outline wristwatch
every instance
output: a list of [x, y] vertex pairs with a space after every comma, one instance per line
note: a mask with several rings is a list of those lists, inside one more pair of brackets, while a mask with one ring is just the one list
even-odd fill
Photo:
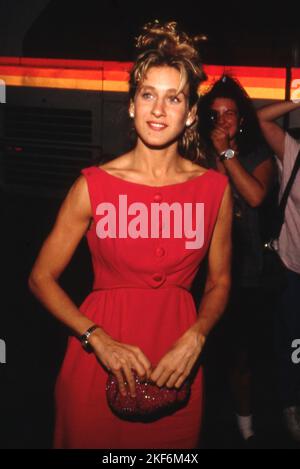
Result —
[[235, 157], [236, 153], [237, 152], [230, 148], [228, 148], [228, 149], [222, 152], [221, 153], [219, 157], [220, 161], [229, 160]]
[[96, 329], [100, 328], [101, 327], [96, 324], [95, 324], [88, 328], [86, 332], [79, 337], [79, 339], [83, 348], [88, 352], [91, 352], [92, 350], [92, 349], [89, 342], [89, 338]]

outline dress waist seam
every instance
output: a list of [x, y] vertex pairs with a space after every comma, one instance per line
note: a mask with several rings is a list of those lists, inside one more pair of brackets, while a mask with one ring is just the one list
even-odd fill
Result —
[[165, 285], [157, 287], [146, 286], [130, 285], [113, 286], [107, 287], [103, 287], [93, 288], [92, 292], [103, 291], [119, 289], [142, 289], [151, 291], [158, 290], [173, 288], [177, 288], [185, 291], [189, 293], [191, 293], [189, 289], [183, 286], [178, 285], [174, 284], [167, 284], [169, 285]]

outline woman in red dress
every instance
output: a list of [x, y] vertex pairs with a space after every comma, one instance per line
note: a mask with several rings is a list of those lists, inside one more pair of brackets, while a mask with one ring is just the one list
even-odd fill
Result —
[[[196, 117], [198, 97], [197, 91], [203, 76], [199, 57], [191, 39], [177, 29], [176, 23], [156, 23], [146, 25], [137, 42], [139, 53], [130, 76], [130, 98], [129, 113], [136, 131], [136, 144], [131, 151], [101, 166], [85, 168], [70, 190], [60, 209], [55, 225], [42, 247], [29, 278], [30, 288], [50, 312], [73, 331], [56, 385], [56, 405], [55, 448], [197, 448], [202, 416], [202, 372], [198, 359], [208, 334], [225, 309], [230, 285], [231, 222], [231, 196], [226, 177], [200, 165]], [[160, 388], [179, 389], [188, 377], [193, 376], [190, 399], [181, 408], [148, 422], [124, 420], [113, 413], [106, 401], [106, 383], [109, 370], [114, 375], [122, 395], [129, 394], [134, 400], [136, 393], [134, 373], [150, 380]], [[84, 235], [86, 235], [91, 253], [94, 272], [93, 290], [78, 309], [57, 281]], [[208, 260], [208, 271], [203, 297], [197, 313], [190, 289], [200, 264], [206, 255]], [[88, 353], [82, 345], [88, 345], [93, 353]]]

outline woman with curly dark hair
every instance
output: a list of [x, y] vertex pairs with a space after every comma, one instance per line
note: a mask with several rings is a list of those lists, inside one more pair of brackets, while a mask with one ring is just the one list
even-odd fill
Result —
[[262, 265], [262, 243], [257, 209], [265, 198], [271, 185], [273, 176], [273, 163], [270, 150], [264, 141], [253, 104], [243, 87], [234, 79], [224, 74], [200, 100], [198, 113], [200, 138], [209, 166], [228, 176], [232, 187], [234, 203], [233, 234], [233, 248], [232, 291], [224, 322], [228, 322], [226, 329], [226, 349], [231, 348], [231, 383], [235, 400], [238, 423], [239, 428], [244, 439], [253, 436], [251, 398], [251, 385], [252, 373], [251, 358], [256, 334], [259, 328], [259, 317], [261, 313], [259, 301], [259, 288]]
[[[226, 176], [199, 166], [197, 120], [198, 87], [204, 76], [198, 54], [191, 38], [177, 29], [176, 23], [161, 24], [157, 22], [146, 25], [137, 41], [138, 55], [130, 76], [130, 95], [129, 114], [136, 132], [136, 143], [132, 150], [104, 164], [83, 169], [82, 174], [73, 185], [60, 210], [55, 226], [43, 246], [30, 277], [30, 287], [51, 313], [69, 327], [73, 332], [56, 386], [55, 448], [197, 448], [202, 416], [202, 371], [198, 360], [207, 336], [225, 309], [230, 285], [231, 219], [231, 197]], [[58, 278], [68, 263], [80, 240], [86, 233], [91, 253], [95, 277], [93, 290], [78, 309], [58, 284]], [[200, 264], [207, 254], [208, 258], [208, 274], [198, 316], [190, 289]], [[160, 406], [175, 396], [180, 407], [168, 406], [168, 412]], [[145, 418], [153, 408], [158, 411], [153, 419]]]

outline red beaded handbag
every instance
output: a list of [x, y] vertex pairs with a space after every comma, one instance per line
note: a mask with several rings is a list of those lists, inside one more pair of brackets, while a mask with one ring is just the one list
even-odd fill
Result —
[[186, 404], [190, 396], [190, 383], [186, 380], [179, 389], [175, 388], [159, 387], [151, 381], [144, 381], [134, 372], [136, 392], [136, 397], [132, 397], [129, 392], [124, 397], [119, 391], [118, 382], [116, 378], [113, 374], [109, 374], [106, 386], [106, 394], [108, 403], [112, 411], [118, 416], [127, 420], [138, 420], [142, 421], [156, 419], [173, 412]]

